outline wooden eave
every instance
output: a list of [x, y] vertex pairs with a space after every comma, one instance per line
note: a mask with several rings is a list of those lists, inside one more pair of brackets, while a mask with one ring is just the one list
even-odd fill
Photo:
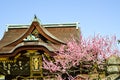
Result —
[[20, 54], [18, 53], [24, 50], [43, 50], [44, 51], [51, 56], [55, 56], [56, 54], [47, 47], [43, 45], [33, 45], [35, 46], [31, 45], [20, 45], [14, 48], [14, 49], [9, 52], [5, 53], [7, 52], [0, 54], [0, 58], [3, 57], [13, 57], [17, 55], [18, 54]]

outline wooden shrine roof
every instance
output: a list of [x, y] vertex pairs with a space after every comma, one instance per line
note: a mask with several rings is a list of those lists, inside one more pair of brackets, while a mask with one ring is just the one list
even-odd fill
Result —
[[[8, 29], [4, 34], [3, 38], [0, 41], [0, 55], [2, 54], [13, 53], [14, 50], [19, 47], [30, 45], [38, 46], [38, 45], [42, 46], [46, 48], [50, 48], [48, 50], [53, 52], [60, 47], [61, 44], [63, 44], [63, 45], [72, 38], [73, 35], [75, 38], [79, 38], [80, 34], [80, 30], [78, 26], [78, 23], [72, 23], [56, 24], [41, 24], [37, 21], [33, 21], [32, 24], [28, 25], [8, 25]], [[52, 42], [48, 43], [46, 43], [38, 41], [39, 42], [33, 42], [35, 41], [31, 42], [24, 42], [23, 39], [29, 35], [32, 30], [34, 30], [34, 28], [37, 28], [38, 32], [43, 36]]]

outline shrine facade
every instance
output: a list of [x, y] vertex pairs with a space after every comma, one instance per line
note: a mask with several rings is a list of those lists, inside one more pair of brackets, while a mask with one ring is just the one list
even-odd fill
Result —
[[0, 41], [0, 76], [1, 76], [6, 80], [12, 80], [17, 79], [15, 80], [22, 79], [41, 79], [48, 74], [42, 67], [42, 62], [43, 56], [48, 56], [52, 58], [53, 56], [58, 55], [54, 52], [58, 51], [61, 45], [66, 45], [67, 42], [74, 36], [75, 38], [79, 38], [80, 34], [80, 30], [78, 26], [78, 23], [74, 23], [56, 24], [41, 24], [38, 20], [36, 16], [35, 15], [34, 19], [30, 25], [8, 25], [8, 29], [4, 34], [3, 38]]

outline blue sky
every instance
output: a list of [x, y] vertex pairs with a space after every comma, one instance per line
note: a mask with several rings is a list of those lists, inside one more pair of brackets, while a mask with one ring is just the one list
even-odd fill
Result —
[[91, 35], [98, 34], [98, 33], [102, 35], [116, 35], [119, 40], [120, 38], [120, 0], [1, 0], [0, 3], [0, 38], [2, 38], [4, 32], [7, 27], [6, 28], [6, 24], [31, 24], [31, 22], [34, 16], [34, 14], [36, 14], [43, 24], [50, 23], [65, 23], [78, 22], [80, 23], [79, 26], [84, 37], [87, 37]]

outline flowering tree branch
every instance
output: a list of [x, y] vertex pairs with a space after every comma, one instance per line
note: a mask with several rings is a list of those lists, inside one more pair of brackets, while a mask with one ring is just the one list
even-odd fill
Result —
[[83, 39], [82, 36], [81, 36], [79, 40], [77, 40], [73, 38], [72, 40], [68, 42], [66, 46], [65, 45], [61, 46], [61, 47], [57, 53], [56, 57], [55, 55], [54, 57], [55, 61], [54, 62], [46, 60], [43, 56], [43, 67], [51, 72], [58, 72], [56, 71], [63, 73], [67, 73], [68, 75], [67, 71], [72, 67], [78, 66], [82, 62], [92, 61], [92, 63], [97, 65], [96, 69], [97, 67], [98, 69], [98, 65], [104, 61], [109, 57], [112, 55], [116, 55], [119, 56], [120, 52], [117, 47], [116, 42], [116, 37], [114, 36], [110, 37], [106, 36], [95, 35], [97, 36], [92, 37], [94, 38]]

